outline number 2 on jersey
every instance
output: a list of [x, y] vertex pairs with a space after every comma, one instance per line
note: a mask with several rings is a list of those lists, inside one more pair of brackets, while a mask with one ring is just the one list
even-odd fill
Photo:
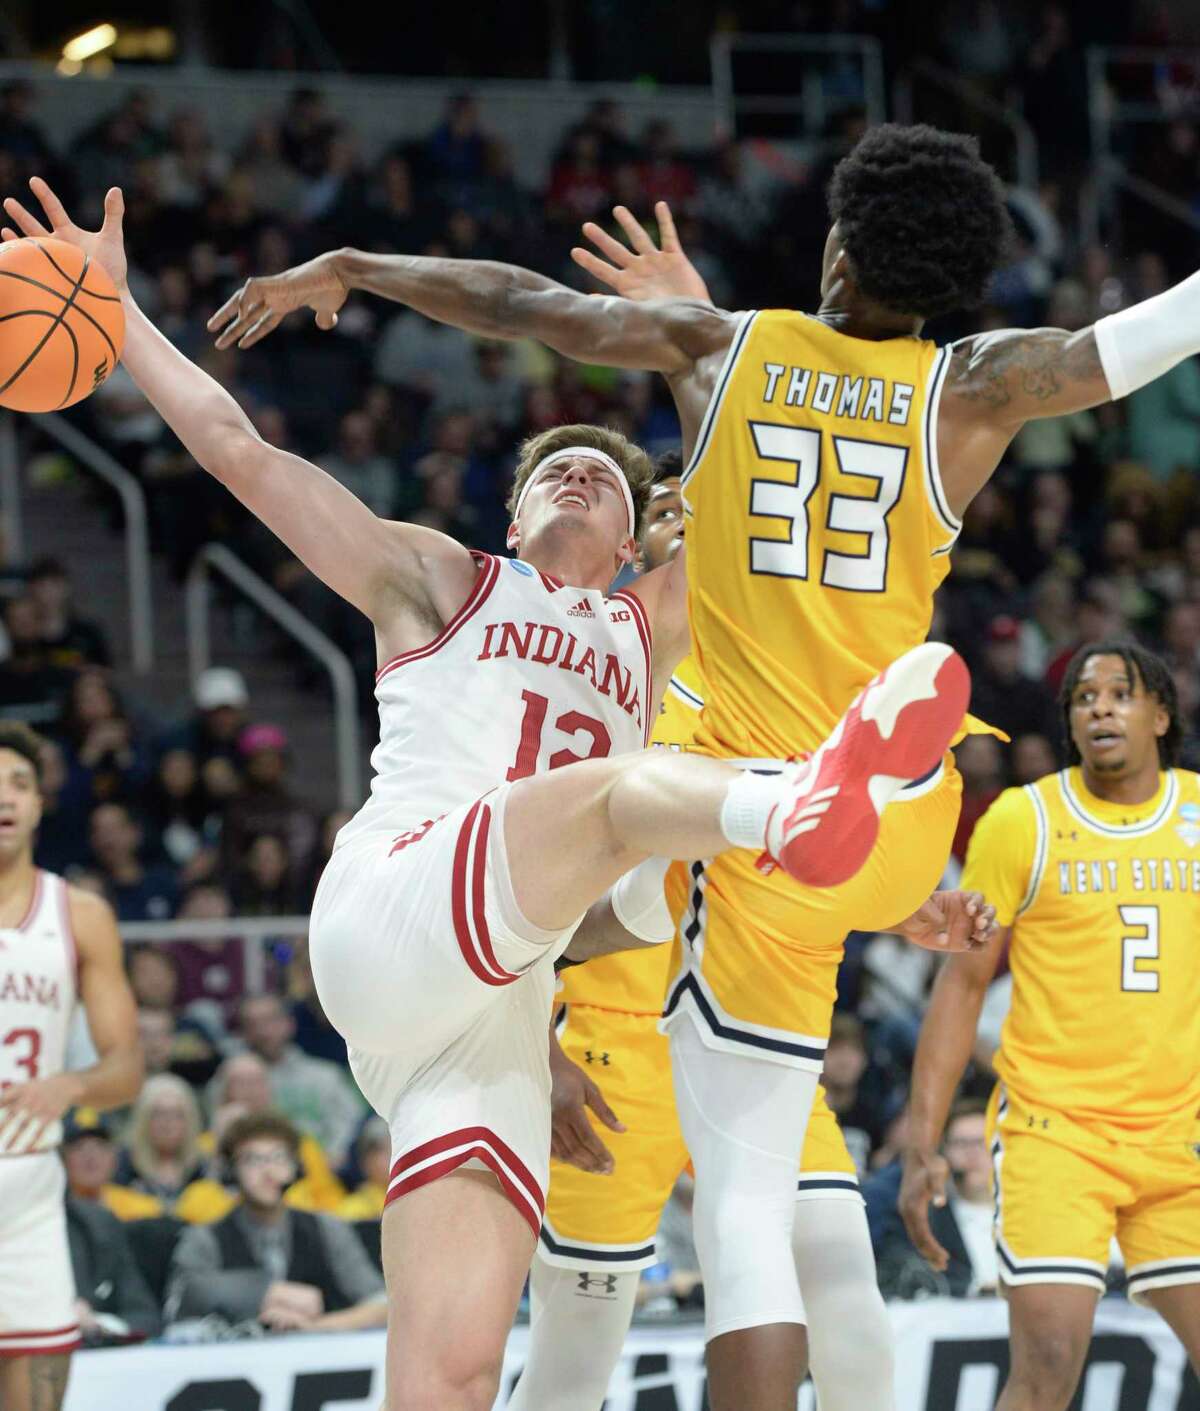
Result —
[[[826, 529], [864, 537], [865, 547], [860, 554], [825, 549], [819, 578], [822, 585], [857, 592], [883, 592], [886, 586], [889, 543], [887, 517], [898, 501], [904, 481], [908, 450], [904, 447], [836, 435], [831, 438], [839, 469], [844, 476], [874, 482], [871, 495], [829, 495]], [[794, 469], [793, 481], [754, 478], [750, 483], [750, 516], [787, 521], [787, 538], [750, 537], [750, 570], [755, 574], [802, 579], [810, 578], [808, 504], [817, 489], [821, 473], [822, 433], [814, 429], [751, 421], [750, 426], [759, 459], [789, 463]]]
[[[525, 706], [520, 739], [514, 764], [507, 770], [506, 779], [510, 782], [531, 776], [536, 772], [549, 702], [545, 696], [523, 689], [522, 696]], [[578, 754], [564, 747], [556, 751], [549, 757], [548, 768], [552, 770], [573, 762], [608, 756], [611, 748], [611, 736], [603, 722], [571, 709], [554, 720], [554, 729], [568, 737], [590, 736], [590, 746], [586, 754]]]
[[[10, 1031], [0, 1042], [0, 1048], [14, 1048], [13, 1060], [22, 1076], [16, 1081], [31, 1081], [38, 1077], [38, 1061], [42, 1039], [39, 1031], [32, 1028], [19, 1028]], [[25, 1049], [25, 1053], [14, 1052], [19, 1042]], [[0, 1080], [0, 1090], [12, 1084]]]
[[1141, 969], [1139, 962], [1157, 961], [1160, 957], [1159, 940], [1159, 909], [1156, 905], [1119, 905], [1119, 912], [1124, 926], [1141, 930], [1142, 935], [1126, 935], [1122, 937], [1122, 967], [1121, 988], [1125, 991], [1154, 993], [1160, 990], [1160, 976], [1157, 969]]

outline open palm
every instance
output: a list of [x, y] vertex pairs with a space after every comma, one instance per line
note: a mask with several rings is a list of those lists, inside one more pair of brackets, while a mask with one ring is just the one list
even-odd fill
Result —
[[661, 247], [656, 246], [649, 234], [625, 206], [614, 207], [614, 215], [633, 247], [629, 249], [593, 222], [584, 223], [583, 233], [609, 260], [604, 260], [586, 248], [576, 246], [571, 253], [575, 262], [620, 295], [635, 301], [663, 298], [691, 298], [711, 303], [709, 292], [701, 276], [682, 249], [669, 207], [665, 201], [655, 205], [655, 215], [659, 226]]
[[105, 198], [103, 224], [98, 232], [86, 231], [72, 222], [62, 203], [46, 182], [37, 176], [30, 179], [31, 190], [42, 206], [46, 224], [36, 218], [14, 197], [4, 198], [4, 210], [17, 229], [7, 226], [0, 229], [0, 236], [5, 240], [27, 237], [55, 238], [78, 247], [104, 268], [120, 292], [127, 288], [127, 259], [124, 246], [123, 227], [124, 203], [120, 188], [111, 188]]

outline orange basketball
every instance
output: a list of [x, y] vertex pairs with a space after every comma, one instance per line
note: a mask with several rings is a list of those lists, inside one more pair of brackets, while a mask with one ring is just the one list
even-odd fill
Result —
[[38, 237], [0, 243], [0, 406], [29, 413], [59, 410], [85, 398], [107, 378], [121, 356], [125, 327], [124, 313], [117, 290], [106, 270], [76, 247], [57, 239]]

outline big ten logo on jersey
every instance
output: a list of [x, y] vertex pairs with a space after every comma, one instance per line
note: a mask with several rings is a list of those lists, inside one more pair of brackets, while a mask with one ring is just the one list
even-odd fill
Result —
[[763, 403], [804, 409], [820, 414], [900, 426], [908, 425], [915, 388], [912, 384], [883, 378], [856, 376], [768, 362], [763, 365], [765, 377]]

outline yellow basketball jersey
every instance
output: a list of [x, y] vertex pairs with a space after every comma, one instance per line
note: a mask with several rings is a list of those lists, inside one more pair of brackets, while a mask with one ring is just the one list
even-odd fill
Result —
[[1025, 1108], [1054, 1108], [1109, 1139], [1148, 1144], [1192, 1132], [1200, 1103], [1200, 775], [1179, 769], [1164, 772], [1156, 797], [1138, 806], [1111, 804], [1090, 794], [1077, 767], [1002, 794], [980, 821], [971, 840], [962, 886], [981, 890], [996, 906], [1000, 924], [1013, 926], [1010, 957], [1014, 992], [995, 1067], [1002, 1080]]
[[928, 635], [934, 591], [949, 571], [949, 550], [961, 525], [945, 501], [937, 465], [934, 427], [949, 352], [914, 336], [875, 341], [852, 338], [800, 312], [773, 310], [746, 314], [727, 357], [684, 478], [692, 642], [700, 673], [709, 688], [697, 738], [698, 749], [727, 756], [785, 757], [816, 746], [869, 679]]
[[[564, 970], [559, 997], [562, 1002], [624, 1012], [658, 1016], [661, 1012], [671, 960], [672, 945], [668, 944], [616, 953]], [[703, 700], [700, 678], [691, 656], [681, 663], [669, 681], [651, 739], [651, 745], [684, 750], [692, 741]]]

